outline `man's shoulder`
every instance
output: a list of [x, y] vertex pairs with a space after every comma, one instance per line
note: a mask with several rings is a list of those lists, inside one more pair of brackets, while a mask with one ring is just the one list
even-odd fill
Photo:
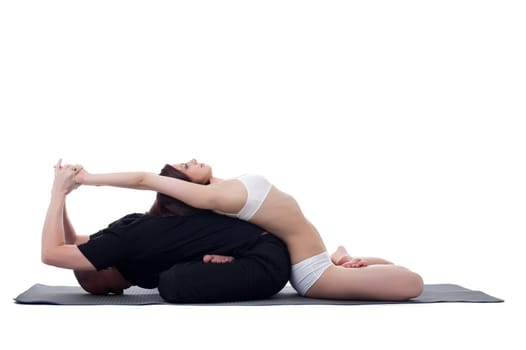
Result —
[[129, 213], [131, 214], [127, 214], [120, 218], [112, 222], [109, 226], [111, 229], [111, 227], [120, 226], [124, 226], [136, 223], [142, 221], [147, 220], [148, 218], [147, 214], [143, 213]]

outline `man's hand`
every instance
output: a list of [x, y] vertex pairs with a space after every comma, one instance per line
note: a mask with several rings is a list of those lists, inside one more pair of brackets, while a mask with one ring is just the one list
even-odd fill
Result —
[[82, 170], [82, 166], [78, 165], [65, 164], [67, 165], [62, 166], [61, 162], [63, 160], [59, 159], [55, 166], [55, 176], [52, 189], [52, 194], [60, 194], [67, 195], [73, 190], [79, 187], [81, 185], [75, 181], [75, 177], [78, 172]]
[[87, 170], [81, 167], [79, 171], [76, 173], [75, 180], [79, 185], [84, 184], [84, 182], [86, 179], [90, 174]]

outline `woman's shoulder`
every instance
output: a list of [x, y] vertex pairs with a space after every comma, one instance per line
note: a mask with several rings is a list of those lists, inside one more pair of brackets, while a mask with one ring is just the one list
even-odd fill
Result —
[[242, 181], [246, 179], [247, 180], [253, 180], [269, 182], [267, 178], [265, 176], [258, 174], [247, 173], [239, 176], [236, 178]]
[[217, 187], [222, 189], [226, 191], [234, 191], [243, 187], [247, 189], [255, 189], [253, 188], [264, 189], [266, 193], [273, 185], [262, 175], [248, 173], [241, 175], [234, 178], [227, 179], [211, 185], [212, 186], [216, 185]]

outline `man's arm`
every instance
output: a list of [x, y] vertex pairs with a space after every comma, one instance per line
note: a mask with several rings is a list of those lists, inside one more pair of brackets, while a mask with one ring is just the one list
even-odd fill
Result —
[[66, 196], [76, 185], [74, 178], [75, 173], [72, 167], [68, 165], [62, 167], [60, 159], [55, 168], [55, 175], [50, 202], [42, 231], [41, 256], [43, 263], [54, 266], [64, 268], [80, 270], [94, 270], [95, 268], [91, 263], [80, 251], [76, 245], [70, 244], [66, 244], [65, 239], [64, 217], [65, 203]]
[[86, 242], [90, 239], [88, 235], [77, 235], [77, 234], [72, 224], [68, 214], [67, 212], [66, 205], [64, 205], [63, 218], [63, 222], [65, 234], [65, 243], [68, 244], [73, 244], [78, 245]]

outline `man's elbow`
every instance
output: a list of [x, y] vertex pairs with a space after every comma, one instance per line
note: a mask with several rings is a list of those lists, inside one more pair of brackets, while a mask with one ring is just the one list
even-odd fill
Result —
[[47, 247], [43, 248], [41, 252], [41, 259], [42, 263], [56, 267], [60, 268], [69, 269], [80, 269], [84, 270], [89, 269], [93, 269], [93, 265], [85, 258], [78, 248], [74, 245], [62, 245], [58, 246]]
[[41, 260], [43, 264], [47, 265], [54, 266], [58, 267], [58, 261], [59, 261], [55, 253], [51, 250], [42, 250], [41, 255]]
[[43, 264], [48, 265], [53, 265], [53, 259], [50, 253], [46, 251], [43, 250], [41, 253], [41, 260]]

